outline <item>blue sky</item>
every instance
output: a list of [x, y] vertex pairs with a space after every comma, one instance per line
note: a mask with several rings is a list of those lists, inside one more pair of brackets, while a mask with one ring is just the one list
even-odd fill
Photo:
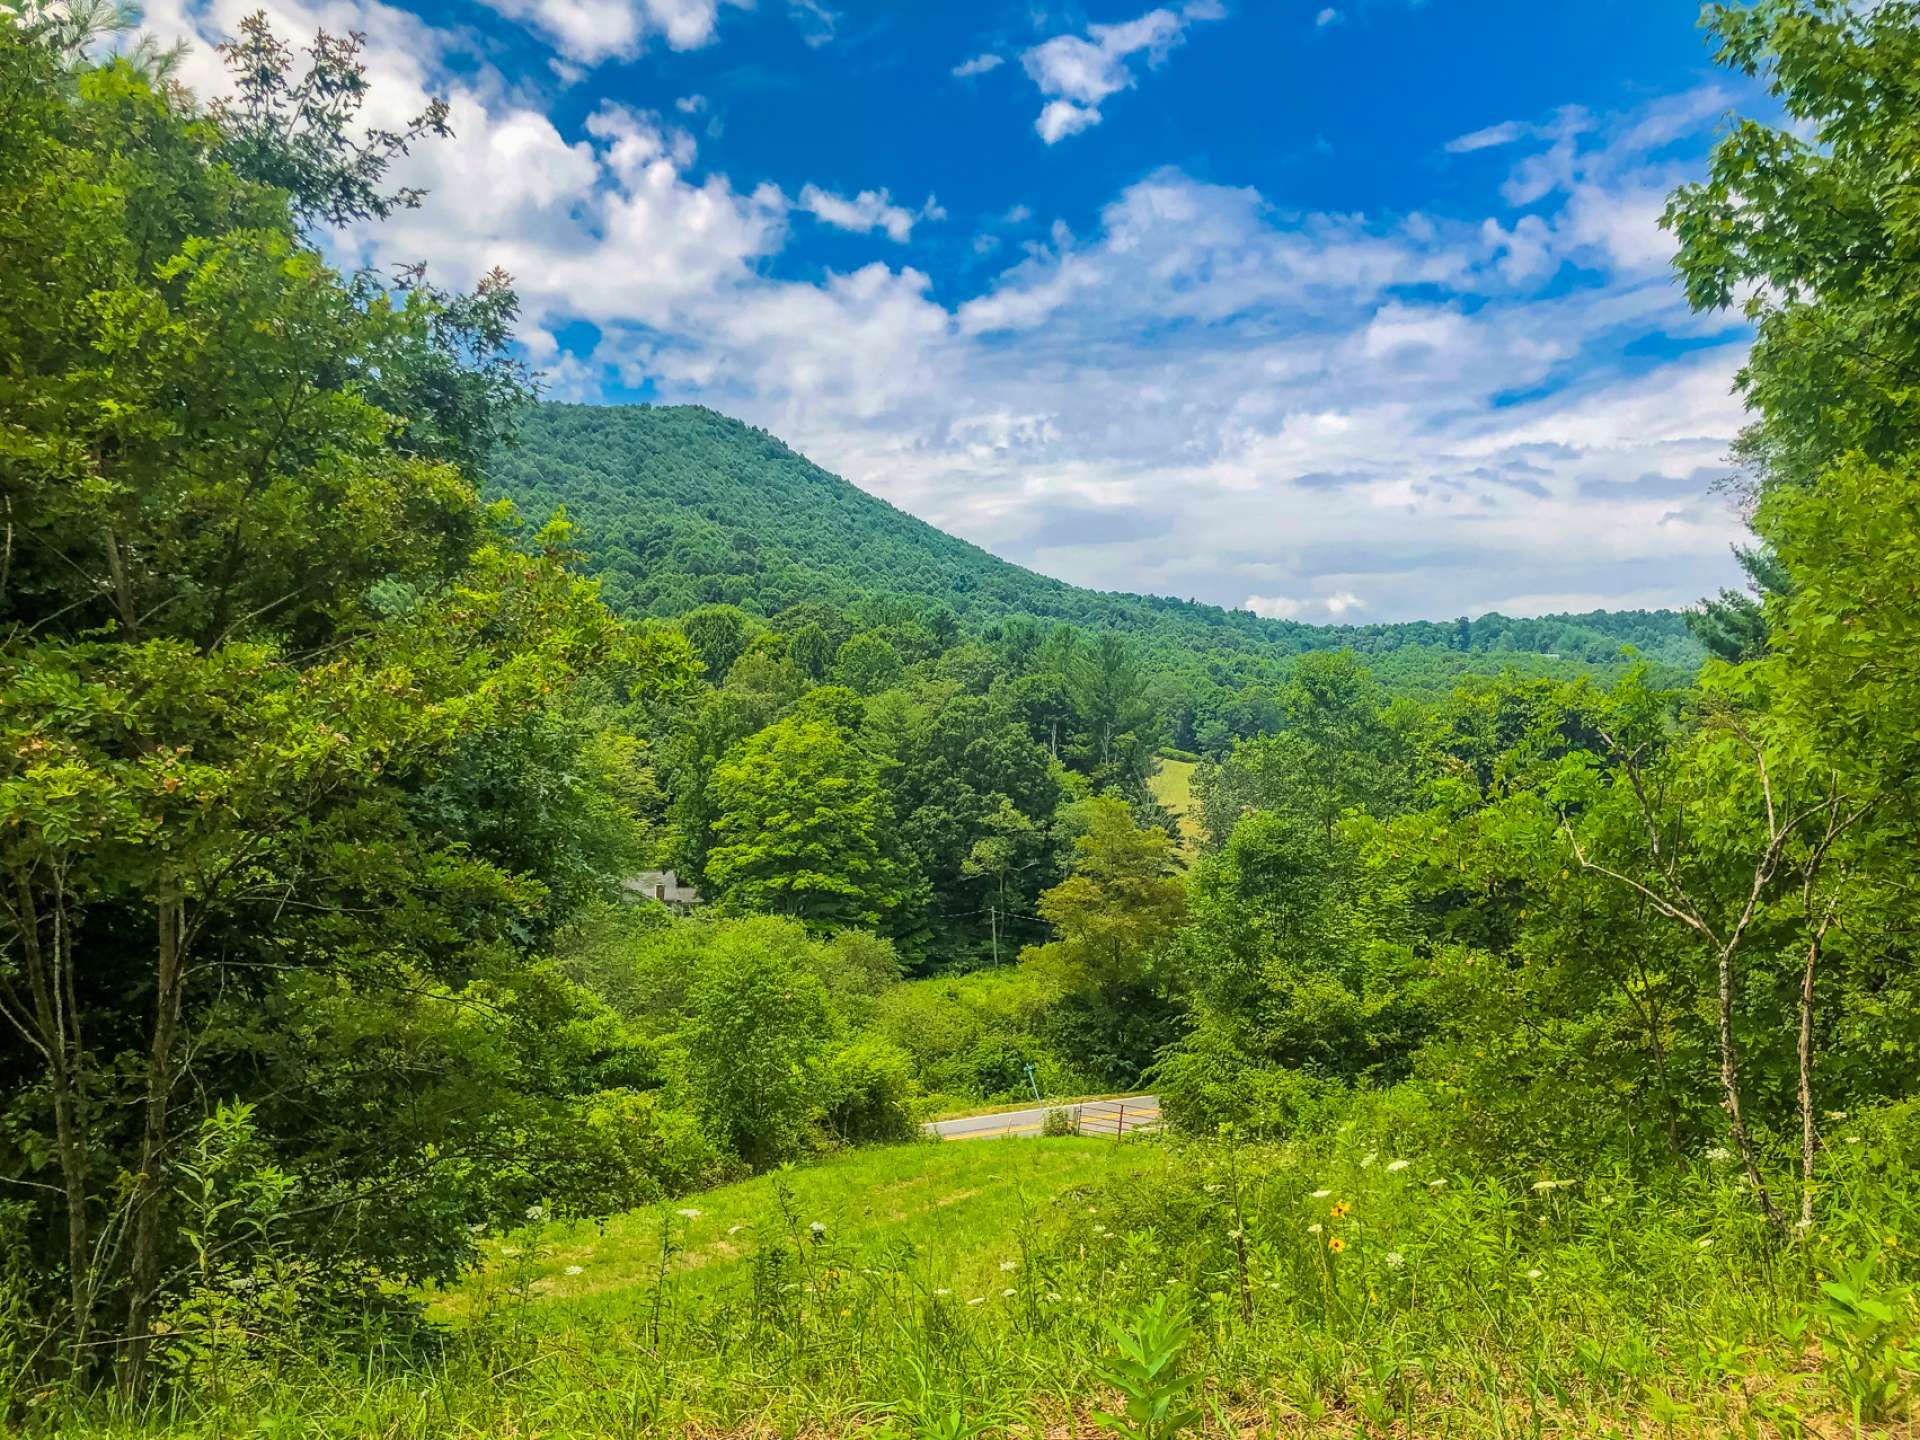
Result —
[[[558, 397], [703, 402], [766, 427], [872, 492], [1009, 558], [1081, 584], [1186, 596], [1319, 622], [1688, 602], [1729, 579], [1738, 521], [1712, 487], [1741, 416], [1731, 383], [1746, 344], [1737, 320], [1689, 315], [1669, 273], [1670, 243], [1654, 222], [1669, 187], [1698, 174], [1729, 110], [1765, 108], [1750, 83], [1716, 70], [1684, 0], [1423, 0], [912, 4], [819, 0], [457, 0], [406, 7], [361, 0], [270, 0], [283, 32], [364, 30], [380, 119], [398, 119], [432, 93], [451, 96], [457, 137], [413, 156], [405, 178], [431, 191], [420, 211], [330, 240], [343, 264], [425, 260], [442, 283], [464, 284], [497, 263], [515, 275], [526, 305], [525, 343]], [[159, 0], [147, 23], [196, 47], [188, 78], [205, 93], [221, 84], [210, 49], [259, 0]]]

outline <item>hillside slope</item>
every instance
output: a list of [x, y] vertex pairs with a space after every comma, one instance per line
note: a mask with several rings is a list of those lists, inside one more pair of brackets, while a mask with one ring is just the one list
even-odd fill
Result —
[[[499, 458], [493, 483], [538, 522], [563, 504], [582, 529], [584, 549], [614, 608], [632, 616], [672, 616], [703, 603], [727, 602], [767, 616], [805, 600], [846, 604], [879, 592], [946, 604], [971, 628], [1015, 614], [1134, 634], [1151, 652], [1274, 660], [1308, 650], [1346, 646], [1376, 658], [1418, 651], [1417, 669], [1443, 683], [1451, 674], [1509, 664], [1536, 670], [1614, 669], [1624, 643], [1667, 665], [1692, 669], [1701, 657], [1681, 615], [1670, 611], [1597, 612], [1520, 620], [1490, 614], [1477, 620], [1315, 627], [1176, 599], [1089, 590], [1038, 575], [926, 524], [815, 465], [770, 434], [704, 408], [542, 404], [526, 415], [520, 443]], [[1375, 663], [1384, 674], [1405, 667]]]

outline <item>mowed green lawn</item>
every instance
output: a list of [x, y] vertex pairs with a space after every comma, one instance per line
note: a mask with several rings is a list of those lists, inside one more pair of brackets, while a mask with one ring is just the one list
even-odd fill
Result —
[[1202, 838], [1201, 824], [1194, 811], [1192, 780], [1196, 765], [1191, 762], [1162, 757], [1157, 760], [1157, 769], [1147, 784], [1155, 799], [1177, 817], [1184, 850], [1189, 854], [1197, 852]]
[[1138, 1170], [1165, 1163], [1154, 1144], [1082, 1138], [1014, 1138], [912, 1144], [857, 1151], [596, 1223], [549, 1224], [487, 1244], [488, 1264], [475, 1279], [434, 1299], [431, 1310], [439, 1319], [458, 1320], [507, 1288], [520, 1288], [558, 1324], [577, 1318], [639, 1318], [651, 1304], [661, 1262], [662, 1223], [670, 1226], [669, 1286], [681, 1300], [750, 1283], [750, 1258], [758, 1243], [824, 1226], [823, 1242], [837, 1256], [853, 1255], [914, 1270], [924, 1281], [969, 1297], [1001, 1288], [1000, 1264], [1016, 1255], [1022, 1219], [1054, 1221], [1063, 1195], [1123, 1167]]

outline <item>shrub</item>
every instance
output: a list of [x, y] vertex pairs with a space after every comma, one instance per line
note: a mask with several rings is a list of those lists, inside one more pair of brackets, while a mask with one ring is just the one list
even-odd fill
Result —
[[916, 1110], [919, 1094], [910, 1059], [901, 1049], [878, 1037], [862, 1036], [827, 1053], [819, 1066], [818, 1102], [823, 1126], [833, 1138], [845, 1145], [909, 1140], [916, 1135]]
[[1057, 1107], [1046, 1110], [1041, 1133], [1046, 1137], [1064, 1137], [1077, 1135], [1079, 1131], [1078, 1115], [1073, 1109]]

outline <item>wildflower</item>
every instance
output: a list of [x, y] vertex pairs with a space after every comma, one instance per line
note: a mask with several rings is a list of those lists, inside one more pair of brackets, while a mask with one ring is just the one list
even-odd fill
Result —
[[1110, 1233], [1107, 1227], [1103, 1225], [1095, 1225], [1092, 1229], [1092, 1233], [1096, 1236], [1103, 1237]]
[[983, 1305], [986, 1297], [972, 1297], [967, 1301], [968, 1307]]
[[810, 1222], [809, 1229], [810, 1233], [816, 1240], [824, 1238], [827, 1228], [824, 1222], [817, 1221]]
[[577, 1264], [566, 1266], [563, 1273], [568, 1276], [577, 1276], [583, 1273], [584, 1267]]
[[1535, 1193], [1548, 1193], [1557, 1189], [1571, 1186], [1576, 1182], [1569, 1180], [1543, 1179], [1533, 1183], [1531, 1187]]
[[1445, 1187], [1449, 1182], [1443, 1178], [1438, 1178], [1428, 1182], [1428, 1188], [1436, 1191]]
[[950, 1296], [953, 1292], [948, 1288], [943, 1287], [935, 1289], [932, 1293], [935, 1297], [945, 1297]]
[[1398, 1173], [1410, 1167], [1411, 1161], [1404, 1159], [1395, 1159], [1386, 1166], [1387, 1171], [1391, 1173]]
[[1062, 1297], [1058, 1291], [1048, 1291], [1045, 1297], [1049, 1302], [1057, 1302], [1061, 1301]]
[[1338, 1219], [1344, 1218], [1352, 1211], [1349, 1202], [1342, 1201], [1335, 1204], [1330, 1212], [1333, 1218]]
[[546, 1210], [543, 1204], [537, 1202], [527, 1207], [524, 1217], [531, 1222], [537, 1222], [544, 1219], [546, 1215]]
[[1715, 1145], [1706, 1149], [1705, 1156], [1711, 1163], [1723, 1164], [1733, 1160], [1733, 1154], [1727, 1147], [1720, 1145]]
[[1526, 1271], [1526, 1278], [1537, 1281], [1543, 1277], [1544, 1271], [1538, 1268], [1533, 1268]]
[[1826, 1118], [1831, 1121], [1837, 1122], [1841, 1122], [1848, 1118], [1847, 1111], [1826, 1111]]
[[1016, 1271], [1018, 1267], [1017, 1261], [1011, 1260], [1000, 1261], [999, 1268], [1002, 1273]]
[[1330, 1238], [1327, 1242], [1329, 1251], [1336, 1253], [1342, 1253], [1346, 1248], [1346, 1241], [1337, 1235]]
[[702, 1213], [699, 1209], [690, 1207], [678, 1208], [675, 1213], [681, 1217], [690, 1221], [700, 1218]]
[[1377, 1159], [1377, 1151], [1369, 1151], [1362, 1159], [1360, 1163], [1362, 1168], [1369, 1168], [1374, 1164]]
[[1703, 1251], [1712, 1248], [1713, 1242], [1711, 1237], [1703, 1237], [1696, 1242], [1697, 1248]]
[[1328, 1199], [1333, 1192], [1329, 1189], [1321, 1189], [1312, 1192], [1311, 1198], [1318, 1200]]
[[1227, 1230], [1227, 1235], [1229, 1239], [1238, 1241], [1244, 1238], [1244, 1231], [1237, 1228]]
[[1863, 1143], [1863, 1137], [1856, 1135], [1850, 1135], [1845, 1137], [1845, 1143], [1852, 1144], [1858, 1144]]
[[1397, 1251], [1389, 1251], [1384, 1257], [1385, 1262], [1389, 1267], [1397, 1270], [1403, 1267], [1405, 1259], [1402, 1253]]
[[1307, 1227], [1308, 1233], [1318, 1235], [1323, 1232], [1323, 1226], [1316, 1222]]

